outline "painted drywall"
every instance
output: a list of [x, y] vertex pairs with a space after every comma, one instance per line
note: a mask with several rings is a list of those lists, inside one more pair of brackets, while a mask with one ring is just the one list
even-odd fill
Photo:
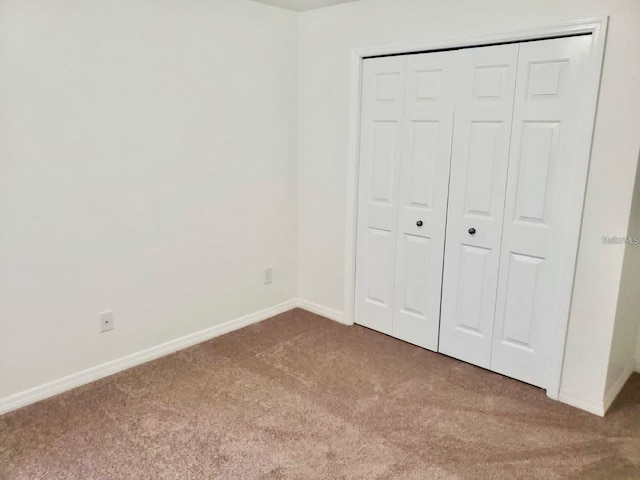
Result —
[[[628, 229], [616, 235], [617, 241], [609, 244], [609, 248], [625, 249], [617, 311], [612, 341], [607, 380], [607, 391], [605, 398], [611, 399], [616, 395], [635, 367], [635, 356], [637, 344], [640, 333], [640, 288], [639, 284], [640, 278], [640, 168], [636, 170], [635, 185], [628, 227]], [[636, 80], [640, 83], [640, 77]], [[625, 239], [624, 244], [621, 239]]]
[[490, 34], [551, 25], [572, 20], [610, 15], [610, 24], [581, 238], [561, 389], [562, 399], [595, 411], [603, 403], [623, 259], [624, 249], [601, 245], [602, 236], [625, 232], [628, 224], [640, 133], [640, 90], [636, 87], [640, 82], [640, 34], [640, 4], [635, 0], [561, 0], [533, 2], [526, 0], [489, 0], [482, 2], [470, 0], [394, 0], [362, 0], [355, 3], [302, 13], [300, 18], [299, 131], [300, 232], [299, 243], [299, 296], [332, 309], [344, 311], [344, 283], [346, 182], [349, 128], [350, 54], [353, 48], [424, 39]]
[[[601, 237], [626, 231], [638, 144], [638, 107], [639, 5], [635, 0], [530, 2], [522, 0], [455, 1], [369, 0], [298, 14], [247, 1], [227, 0], [78, 2], [71, 0], [2, 0], [0, 12], [0, 214], [0, 398], [218, 325], [296, 297], [296, 287], [305, 304], [342, 320], [344, 279], [344, 228], [349, 106], [349, 64], [351, 48], [410, 40], [502, 32], [595, 16], [611, 15], [610, 30], [563, 380], [563, 393], [590, 406], [602, 402], [607, 376], [615, 377], [618, 330], [613, 327], [625, 249], [601, 246]], [[97, 312], [115, 309], [115, 331], [98, 334]], [[262, 286], [262, 267], [274, 265], [274, 285]]]
[[[0, 6], [0, 356], [0, 398], [295, 298], [297, 285], [297, 103], [297, 14], [244, 0], [116, 0], [102, 1], [50, 0], [5, 0]], [[99, 334], [98, 312], [115, 311], [115, 330]], [[263, 269], [272, 265], [274, 282], [263, 286]]]

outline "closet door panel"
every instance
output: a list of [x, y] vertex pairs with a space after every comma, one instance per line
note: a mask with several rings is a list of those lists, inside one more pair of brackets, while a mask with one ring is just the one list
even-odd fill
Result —
[[411, 55], [407, 57], [403, 139], [398, 196], [399, 202], [393, 331], [393, 336], [428, 349], [437, 350], [439, 325], [442, 270], [454, 109], [454, 66], [457, 52], [439, 52], [434, 53]]
[[558, 329], [562, 315], [567, 316], [571, 284], [575, 255], [575, 246], [571, 240], [578, 233], [569, 231], [569, 225], [575, 225], [575, 204], [581, 205], [585, 182], [576, 180], [584, 177], [586, 167], [577, 156], [580, 133], [580, 106], [591, 41], [590, 35], [525, 43], [521, 44], [513, 125], [513, 137], [506, 199], [495, 329], [491, 367], [495, 371], [541, 387], [546, 386], [552, 359], [551, 349], [554, 339], [563, 335]]
[[467, 49], [458, 52], [457, 93], [450, 181], [443, 284], [440, 341], [439, 350], [443, 353], [486, 368], [490, 365], [500, 253], [502, 223], [507, 175], [518, 49], [518, 44]]
[[398, 194], [398, 184], [403, 133], [405, 74], [406, 57], [388, 57], [390, 58], [369, 59], [364, 62], [363, 77], [359, 179], [356, 269], [356, 293], [355, 318], [357, 323], [388, 334], [392, 333], [394, 284], [396, 249]]

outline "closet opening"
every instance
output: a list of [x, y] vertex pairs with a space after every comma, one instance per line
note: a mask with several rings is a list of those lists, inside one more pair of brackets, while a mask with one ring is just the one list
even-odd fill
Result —
[[603, 52], [606, 19], [522, 33], [417, 45], [363, 49], [353, 53], [351, 176], [348, 193], [351, 203], [347, 217], [347, 273], [354, 281], [346, 286], [347, 316], [353, 322], [420, 346], [546, 389], [549, 396], [557, 399], [569, 316]]

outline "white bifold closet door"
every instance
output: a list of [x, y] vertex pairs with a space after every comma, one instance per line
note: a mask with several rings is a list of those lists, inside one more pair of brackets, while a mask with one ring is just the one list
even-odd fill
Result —
[[523, 43], [520, 48], [504, 220], [491, 366], [492, 370], [541, 387], [547, 386], [550, 367], [561, 363], [562, 357], [553, 355], [553, 351], [561, 351], [564, 334], [559, 328], [568, 316], [577, 248], [577, 238], [583, 203], [587, 165], [578, 148], [587, 135], [581, 113], [586, 101], [585, 92], [588, 63], [590, 57], [592, 36], [581, 36]]
[[365, 62], [363, 75], [361, 144], [359, 176], [358, 223], [357, 233], [358, 243], [356, 260], [357, 264], [356, 282], [357, 288], [356, 317], [361, 324], [387, 334], [392, 334], [395, 257], [395, 244], [397, 217], [399, 164], [404, 114], [405, 57], [400, 56]]
[[490, 366], [496, 295], [499, 269], [503, 214], [507, 175], [513, 106], [519, 44], [466, 49], [460, 51], [457, 60], [457, 96], [449, 194], [442, 302], [440, 352], [486, 368]]
[[582, 208], [583, 179], [588, 165], [578, 161], [581, 122], [580, 111], [591, 44], [590, 35], [467, 50], [461, 65], [459, 94], [456, 103], [445, 254], [440, 343], [439, 351], [446, 354], [541, 387], [547, 386], [552, 362], [561, 362], [552, 354], [564, 336], [559, 327], [568, 314], [575, 259], [575, 230]]
[[550, 367], [560, 365], [564, 328], [568, 317], [587, 167], [580, 145], [584, 145], [588, 126], [581, 118], [593, 37], [580, 36], [412, 55], [368, 59], [364, 62], [362, 99], [356, 270], [356, 322], [414, 344], [446, 354], [541, 387], [548, 387]]
[[360, 324], [435, 351], [438, 345], [441, 285], [454, 104], [453, 65], [455, 51], [425, 54], [369, 59], [364, 63], [361, 124], [361, 136], [356, 284], [356, 320]]

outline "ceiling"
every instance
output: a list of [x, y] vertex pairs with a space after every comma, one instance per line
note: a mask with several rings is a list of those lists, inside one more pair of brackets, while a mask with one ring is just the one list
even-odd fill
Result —
[[253, 0], [260, 3], [261, 3], [296, 11], [303, 11], [325, 7], [340, 4], [352, 2], [358, 0]]

